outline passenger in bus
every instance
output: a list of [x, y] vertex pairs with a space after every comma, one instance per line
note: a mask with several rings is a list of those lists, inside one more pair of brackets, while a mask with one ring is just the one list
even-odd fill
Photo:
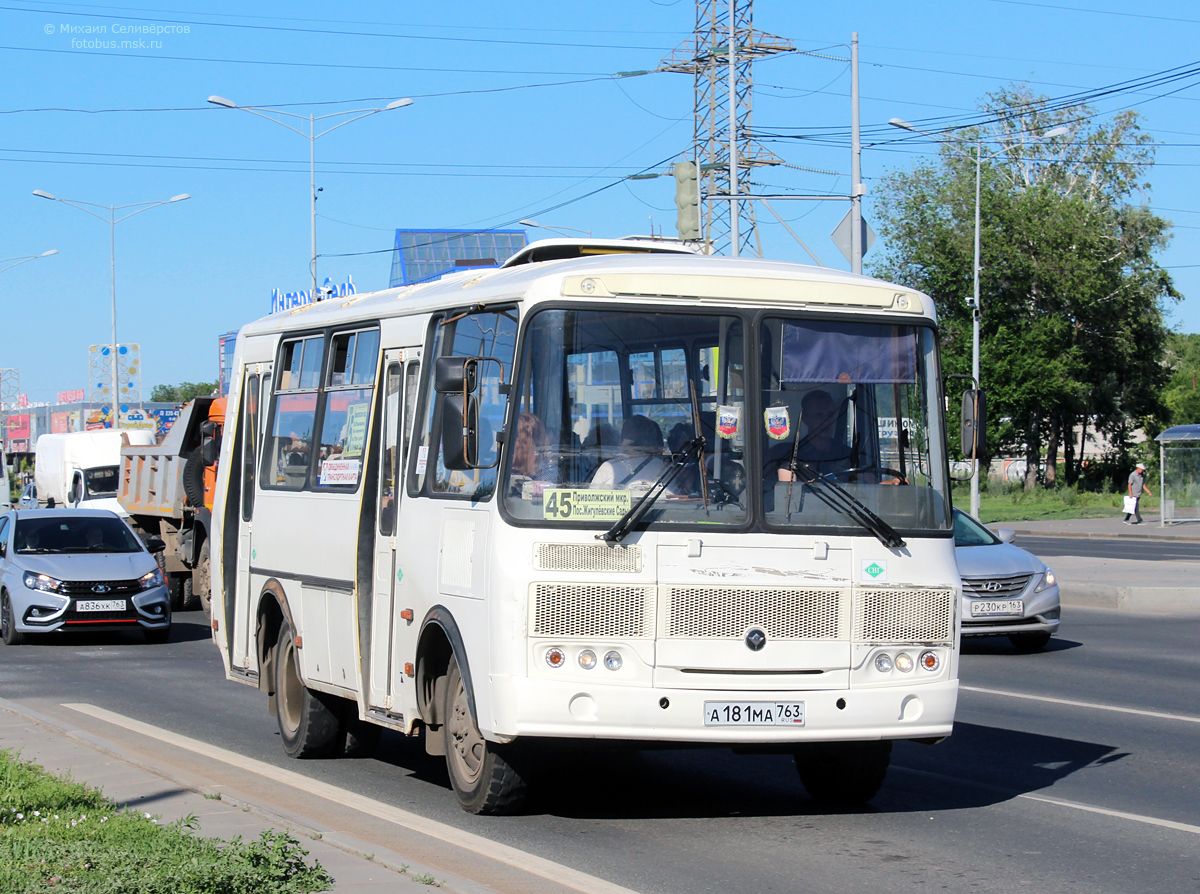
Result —
[[521, 495], [527, 482], [557, 482], [556, 458], [547, 455], [547, 438], [544, 425], [536, 415], [523, 411], [517, 418], [514, 431], [509, 489], [513, 495]]
[[[661, 429], [657, 423], [643, 415], [633, 415], [623, 424], [621, 435], [621, 454], [601, 464], [592, 479], [590, 487], [599, 489], [648, 490], [664, 471], [668, 464], [667, 460], [662, 456], [663, 440]], [[673, 487], [668, 489], [668, 493], [676, 493]]]

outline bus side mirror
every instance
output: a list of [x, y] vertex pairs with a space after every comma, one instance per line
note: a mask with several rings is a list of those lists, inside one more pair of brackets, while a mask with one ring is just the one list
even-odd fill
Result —
[[967, 459], [980, 459], [986, 452], [986, 395], [982, 390], [970, 389], [963, 392], [962, 401], [961, 433], [962, 453]]
[[477, 467], [478, 455], [479, 412], [477, 398], [472, 394], [459, 392], [442, 395], [442, 429], [443, 463], [448, 471], [461, 471]]
[[435, 362], [434, 375], [434, 383], [435, 391], [440, 394], [469, 394], [475, 392], [477, 385], [477, 358], [451, 356], [438, 358]]

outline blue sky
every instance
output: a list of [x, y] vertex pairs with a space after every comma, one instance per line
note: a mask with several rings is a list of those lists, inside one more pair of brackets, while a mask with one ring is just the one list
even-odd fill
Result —
[[[125, 6], [10, 1], [0, 9], [5, 77], [0, 144], [0, 258], [60, 252], [0, 273], [5, 300], [2, 367], [19, 368], [22, 388], [36, 402], [87, 384], [87, 346], [110, 341], [109, 225], [69, 207], [32, 196], [33, 189], [104, 205], [154, 201], [188, 192], [192, 199], [150, 210], [116, 226], [118, 340], [141, 343], [144, 395], [154, 384], [215, 379], [218, 335], [268, 312], [271, 289], [307, 289], [309, 245], [308, 140], [243, 112], [208, 106], [212, 93], [245, 105], [287, 105], [294, 113], [319, 115], [412, 97], [413, 105], [360, 120], [316, 141], [319, 273], [341, 283], [350, 274], [360, 291], [387, 286], [395, 227], [512, 227], [521, 217], [607, 236], [674, 230], [673, 179], [623, 180], [641, 171], [662, 171], [692, 143], [692, 80], [684, 75], [661, 73], [614, 80], [616, 72], [651, 69], [690, 37], [696, 8], [690, 0], [611, 0], [607, 2], [285, 4], [127, 0]], [[755, 64], [754, 129], [816, 128], [849, 133], [850, 32], [859, 32], [863, 130], [878, 135], [892, 116], [918, 123], [968, 116], [984, 93], [1021, 80], [1054, 98], [1110, 85], [1197, 61], [1200, 12], [1192, 1], [1167, 0], [1136, 8], [1119, 0], [952, 0], [823, 4], [759, 0], [754, 9], [755, 28], [786, 38], [808, 53], [782, 56]], [[1133, 106], [1160, 145], [1148, 201], [1177, 227], [1162, 258], [1186, 298], [1169, 317], [1179, 330], [1200, 333], [1200, 221], [1198, 77], [1149, 90], [1118, 92], [1094, 104], [1105, 114]], [[770, 192], [847, 193], [849, 149], [789, 140], [768, 145], [792, 167], [769, 169], [758, 178]], [[774, 205], [826, 265], [848, 269], [828, 235], [848, 207], [844, 201]], [[864, 136], [863, 174], [868, 190], [880, 175], [934, 150], [919, 143], [869, 146], [884, 136]], [[757, 215], [766, 256], [806, 262], [808, 257], [767, 211]], [[147, 43], [125, 48], [104, 46], [129, 39]], [[137, 33], [152, 25], [170, 33]]]

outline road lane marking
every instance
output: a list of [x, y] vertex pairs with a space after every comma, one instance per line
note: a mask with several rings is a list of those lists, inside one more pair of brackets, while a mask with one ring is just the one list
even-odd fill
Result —
[[1188, 833], [1200, 835], [1200, 826], [1096, 806], [1043, 795], [1018, 792], [1004, 787], [934, 772], [892, 764], [893, 769], [923, 777], [957, 785], [968, 785], [1005, 795], [1012, 798], [1028, 800], [1141, 823]]
[[162, 742], [218, 761], [321, 797], [354, 810], [360, 811], [418, 833], [429, 836], [585, 894], [638, 894], [632, 890], [521, 850], [349, 791], [292, 771], [287, 770], [199, 741], [142, 722], [87, 703], [63, 703], [63, 707], [112, 724]]
[[1195, 723], [1200, 723], [1200, 717], [1151, 711], [1124, 707], [1085, 702], [1007, 691], [960, 685], [960, 690], [985, 694], [1037, 701], [1083, 708], [1108, 711], [1164, 719]]

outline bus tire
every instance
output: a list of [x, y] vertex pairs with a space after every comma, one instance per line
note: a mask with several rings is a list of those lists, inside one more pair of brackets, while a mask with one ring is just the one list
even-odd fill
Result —
[[523, 805], [527, 789], [525, 778], [513, 761], [513, 750], [485, 740], [471, 715], [468, 700], [456, 658], [451, 657], [447, 671], [447, 678], [440, 715], [445, 728], [446, 764], [451, 785], [463, 809], [472, 814], [493, 815], [513, 813]]
[[892, 740], [814, 743], [802, 746], [795, 751], [794, 758], [801, 781], [810, 797], [821, 806], [835, 808], [848, 808], [862, 806], [877, 794], [885, 779], [892, 749]]
[[197, 565], [193, 572], [192, 587], [200, 606], [207, 615], [211, 616], [211, 569], [209, 543], [206, 539], [201, 545]]
[[294, 758], [308, 758], [328, 756], [339, 742], [339, 713], [336, 698], [308, 689], [300, 676], [294, 633], [285, 618], [279, 633], [275, 665], [275, 686], [273, 695], [280, 734], [285, 753]]

